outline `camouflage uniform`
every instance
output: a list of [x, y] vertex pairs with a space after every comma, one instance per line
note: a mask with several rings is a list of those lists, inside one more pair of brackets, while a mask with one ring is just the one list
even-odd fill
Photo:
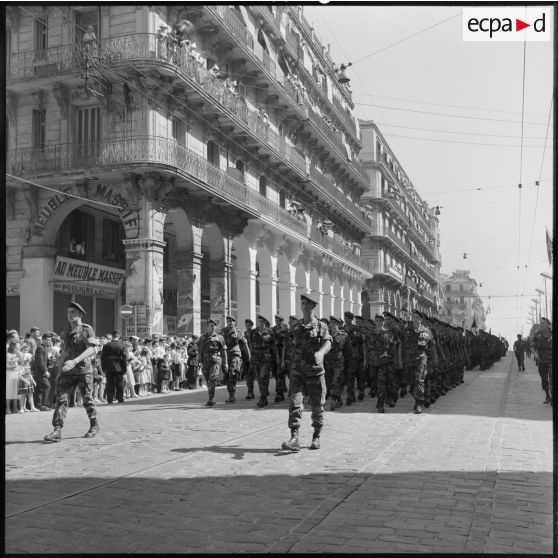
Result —
[[[352, 347], [353, 355], [353, 363], [347, 370], [346, 378], [347, 388], [347, 405], [349, 405], [356, 400], [354, 387], [355, 383], [355, 375], [358, 378], [364, 376], [364, 345], [365, 335], [361, 328], [351, 323], [350, 326], [345, 326], [345, 330], [348, 335]], [[362, 381], [357, 379], [357, 384]]]
[[203, 374], [207, 385], [208, 391], [209, 399], [213, 400], [215, 394], [215, 390], [219, 377], [220, 372], [222, 365], [225, 369], [227, 366], [226, 346], [224, 338], [215, 332], [211, 334], [207, 333], [203, 334], [198, 341], [199, 355]]
[[[96, 423], [97, 417], [96, 409], [93, 397], [93, 372], [90, 358], [86, 358], [72, 369], [64, 372], [61, 365], [57, 384], [58, 398], [52, 421], [53, 426], [62, 428], [68, 408], [70, 394], [77, 388], [81, 391], [83, 405], [92, 424]], [[62, 341], [62, 364], [67, 361], [75, 359], [95, 343], [95, 334], [92, 326], [83, 323], [75, 329], [69, 327], [60, 334]]]
[[324, 427], [324, 412], [323, 405], [325, 401], [326, 390], [325, 379], [325, 372], [323, 364], [317, 364], [315, 360], [315, 353], [319, 351], [324, 342], [333, 341], [326, 325], [313, 316], [311, 321], [306, 324], [301, 320], [295, 322], [289, 333], [291, 356], [291, 381], [289, 389], [289, 417], [288, 424], [291, 429], [298, 429], [301, 423], [303, 408], [303, 391], [305, 387], [309, 395], [312, 412], [312, 425], [316, 430]]
[[272, 371], [275, 371], [274, 375], [276, 379], [275, 389], [276, 393], [276, 400], [284, 400], [284, 393], [287, 392], [285, 368], [283, 364], [285, 344], [289, 333], [289, 328], [286, 324], [282, 323], [279, 325], [275, 325], [272, 329], [274, 333], [276, 341], [278, 358], [279, 358], [279, 364], [272, 360]]
[[[248, 352], [246, 340], [241, 330], [234, 325], [224, 327], [221, 331], [227, 350], [228, 372], [224, 374], [224, 378], [230, 398], [234, 400], [234, 396], [236, 391], [236, 383], [241, 370], [242, 362], [242, 346], [243, 344]], [[249, 351], [248, 356], [249, 359]]]
[[425, 399], [424, 381], [428, 372], [427, 367], [427, 356], [426, 351], [428, 343], [432, 337], [430, 330], [421, 324], [418, 329], [412, 328], [408, 331], [406, 353], [412, 366], [413, 378], [413, 394], [417, 406], [422, 404]]
[[[243, 362], [242, 375], [246, 381], [246, 383], [248, 394], [248, 398], [253, 398], [254, 386], [254, 373], [251, 364], [250, 359], [243, 358]], [[243, 332], [247, 343], [248, 352], [249, 351], [251, 355], [252, 348], [252, 338], [254, 331], [254, 329], [249, 330], [247, 329]]]
[[272, 328], [265, 327], [261, 329], [257, 328], [252, 331], [251, 348], [252, 377], [255, 377], [259, 385], [260, 397], [260, 402], [266, 401], [269, 394], [269, 386], [271, 367], [272, 362], [277, 360], [277, 350], [275, 337]]
[[332, 336], [332, 345], [330, 350], [324, 359], [324, 363], [326, 383], [326, 387], [332, 398], [332, 410], [341, 404], [341, 394], [344, 388], [348, 369], [353, 366], [353, 350], [347, 333], [340, 329], [335, 336]]
[[547, 398], [545, 402], [549, 402], [551, 399], [552, 387], [552, 333], [551, 331], [547, 334], [540, 330], [534, 334], [532, 344], [533, 348], [537, 351], [538, 357], [538, 369], [541, 380], [541, 384], [543, 391], [545, 391]]
[[[382, 412], [387, 399], [394, 404], [398, 397], [398, 388], [395, 375], [396, 346], [393, 334], [391, 330], [387, 328], [377, 328], [366, 341], [365, 347], [369, 369], [374, 369], [376, 377], [376, 384], [375, 389], [378, 398], [377, 405], [378, 410]], [[374, 389], [373, 385], [370, 389]]]

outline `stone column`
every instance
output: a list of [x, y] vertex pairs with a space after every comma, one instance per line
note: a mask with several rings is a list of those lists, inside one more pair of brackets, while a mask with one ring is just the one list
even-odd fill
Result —
[[133, 317], [130, 321], [129, 326], [131, 330], [135, 330], [135, 334], [141, 337], [148, 337], [154, 334], [163, 334], [163, 254], [165, 243], [161, 240], [150, 238], [139, 238], [123, 240], [125, 246], [127, 275], [126, 280], [126, 303], [136, 307], [137, 317]]
[[257, 249], [249, 246], [249, 262], [245, 265], [239, 264], [236, 272], [237, 282], [237, 303], [238, 319], [237, 323], [242, 327], [245, 319], [250, 318], [255, 324], [256, 318], [256, 261]]
[[210, 317], [216, 321], [218, 331], [226, 325], [225, 320], [226, 311], [229, 306], [227, 286], [229, 282], [227, 276], [227, 269], [223, 261], [209, 261], [210, 275]]
[[20, 330], [22, 334], [34, 326], [40, 327], [42, 332], [51, 331], [53, 327], [53, 294], [54, 259], [57, 250], [53, 247], [37, 246], [23, 247], [23, 256], [22, 260], [23, 276], [19, 289], [20, 297]]
[[203, 256], [200, 252], [195, 252], [190, 254], [184, 259], [177, 262], [177, 334], [182, 335], [195, 335], [199, 336], [201, 333], [201, 325], [200, 321], [201, 313], [201, 268]]
[[278, 277], [279, 281], [278, 287], [279, 289], [279, 312], [283, 314], [286, 320], [288, 316], [296, 314], [296, 284], [295, 280], [296, 270], [296, 266], [290, 263], [288, 271], [280, 273]]
[[269, 319], [273, 325], [273, 316], [277, 313], [277, 286], [278, 282], [277, 275], [277, 256], [271, 255], [270, 258], [271, 260], [270, 273], [266, 275], [260, 275], [259, 281], [260, 289], [260, 310], [262, 314]]

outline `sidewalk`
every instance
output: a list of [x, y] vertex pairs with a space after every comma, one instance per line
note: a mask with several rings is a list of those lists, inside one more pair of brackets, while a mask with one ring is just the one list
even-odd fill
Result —
[[311, 438], [310, 413], [305, 411], [301, 453], [291, 455], [278, 449], [288, 436], [286, 402], [257, 410], [254, 401], [244, 401], [245, 387], [240, 388], [235, 405], [225, 404], [226, 390], [218, 387], [215, 408], [205, 408], [205, 392], [180, 392], [129, 401], [122, 405], [98, 407], [102, 433], [91, 441], [82, 438], [89, 424], [83, 407], [69, 410], [62, 444], [42, 444], [42, 437], [50, 431], [50, 412], [6, 416], [6, 552], [101, 552], [210, 553], [257, 552], [375, 552], [552, 553], [552, 408], [542, 404], [544, 396], [533, 360], [526, 360], [527, 372], [518, 373], [509, 355], [489, 370], [465, 372], [465, 383], [449, 392], [421, 415], [412, 414], [413, 400], [408, 396], [382, 414], [375, 413], [375, 401], [369, 398], [333, 413], [327, 411], [321, 451], [307, 450]]

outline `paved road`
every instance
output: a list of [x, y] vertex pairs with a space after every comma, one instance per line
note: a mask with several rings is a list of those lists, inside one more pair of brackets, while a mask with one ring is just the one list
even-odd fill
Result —
[[533, 360], [528, 360], [526, 373], [518, 373], [509, 355], [489, 370], [465, 372], [465, 383], [447, 394], [421, 416], [412, 414], [412, 400], [408, 396], [383, 415], [374, 412], [375, 400], [367, 400], [328, 414], [320, 451], [310, 451], [311, 429], [309, 412], [305, 412], [301, 439], [306, 447], [297, 455], [277, 450], [288, 436], [286, 402], [258, 410], [252, 401], [244, 401], [245, 387], [241, 387], [237, 404], [225, 404], [226, 388], [218, 388], [216, 407], [204, 407], [204, 391], [154, 396], [99, 409], [102, 432], [92, 440], [82, 438], [89, 425], [83, 408], [70, 408], [62, 444], [42, 444], [42, 436], [50, 431], [50, 412], [6, 416], [6, 488], [5, 551], [11, 553], [122, 552], [189, 553], [276, 552], [373, 552], [552, 553], [552, 408], [542, 404], [544, 396]]

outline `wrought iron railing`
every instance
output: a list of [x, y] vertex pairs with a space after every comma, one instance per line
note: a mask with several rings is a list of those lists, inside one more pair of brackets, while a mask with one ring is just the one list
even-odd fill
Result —
[[97, 143], [81, 144], [77, 143], [48, 145], [40, 153], [33, 149], [20, 149], [7, 152], [7, 172], [21, 177], [43, 172], [56, 172], [119, 165], [136, 165], [148, 163], [168, 166], [180, 169], [200, 181], [211, 191], [250, 212], [257, 215], [262, 215], [301, 235], [306, 237], [306, 225], [291, 215], [287, 211], [237, 180], [196, 153], [179, 145], [172, 139], [157, 137], [138, 137], [129, 138], [114, 138]]
[[35, 50], [31, 51], [26, 51], [10, 55], [8, 59], [7, 70], [7, 79], [14, 79], [26, 77], [34, 77], [45, 76], [67, 71], [80, 69], [81, 65], [81, 57], [75, 51], [74, 45], [60, 45], [39, 51]]

